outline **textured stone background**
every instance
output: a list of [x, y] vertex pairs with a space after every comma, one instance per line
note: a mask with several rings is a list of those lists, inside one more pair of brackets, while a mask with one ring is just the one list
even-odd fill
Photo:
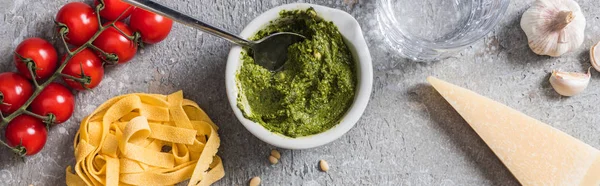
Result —
[[[426, 76], [433, 75], [473, 90], [550, 124], [595, 147], [600, 147], [599, 104], [600, 83], [597, 72], [593, 72], [593, 79], [586, 92], [571, 98], [561, 97], [553, 91], [547, 80], [552, 69], [582, 71], [590, 66], [587, 48], [600, 39], [600, 7], [596, 0], [578, 0], [587, 18], [586, 40], [579, 50], [560, 58], [537, 56], [529, 50], [526, 39], [519, 26], [520, 16], [533, 0], [513, 1], [505, 18], [488, 36], [462, 51], [457, 57], [434, 63], [415, 63], [399, 57], [384, 44], [374, 16], [376, 0], [362, 0], [353, 6], [341, 0], [311, 0], [303, 1], [342, 9], [356, 17], [361, 24], [372, 54], [375, 72], [374, 89], [370, 103], [360, 122], [348, 133], [338, 140], [322, 147], [306, 150], [282, 150], [281, 164], [269, 166], [267, 155], [273, 147], [262, 142], [246, 131], [233, 115], [225, 94], [224, 79], [225, 64], [230, 43], [176, 24], [168, 40], [139, 51], [135, 59], [128, 64], [107, 68], [105, 79], [99, 87], [91, 91], [76, 92], [77, 106], [74, 116], [67, 123], [51, 129], [45, 149], [39, 154], [21, 161], [4, 148], [0, 148], [0, 185], [64, 185], [65, 167], [74, 163], [72, 140], [83, 117], [109, 98], [126, 93], [145, 92], [166, 94], [182, 89], [187, 98], [197, 101], [221, 128], [222, 143], [219, 154], [224, 160], [226, 175], [217, 185], [245, 185], [250, 177], [262, 176], [264, 185], [518, 185], [518, 183], [486, 145], [464, 121], [425, 81]], [[59, 44], [53, 28], [53, 18], [60, 7], [70, 1], [0, 0], [0, 71], [13, 71], [12, 52], [19, 42], [28, 37], [41, 37]], [[251, 1], [223, 0], [159, 0], [184, 12], [196, 15], [207, 22], [234, 32], [240, 32], [244, 26], [263, 11], [278, 5], [298, 1], [294, 0], [255, 0]], [[330, 162], [331, 169], [328, 173], [318, 172], [317, 165], [319, 158]]]

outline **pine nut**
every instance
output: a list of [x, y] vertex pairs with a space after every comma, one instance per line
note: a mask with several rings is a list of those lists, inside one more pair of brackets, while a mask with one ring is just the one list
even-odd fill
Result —
[[273, 156], [269, 156], [269, 162], [273, 165], [278, 163], [278, 159], [277, 158]]
[[280, 159], [281, 157], [281, 156], [280, 152], [275, 149], [274, 148], [271, 152], [271, 156], [276, 157], [274, 158]]
[[319, 164], [321, 171], [326, 172], [329, 170], [329, 166], [328, 164], [325, 160], [321, 160], [320, 159]]
[[259, 177], [254, 177], [250, 180], [249, 185], [250, 186], [259, 186], [261, 181], [261, 178]]

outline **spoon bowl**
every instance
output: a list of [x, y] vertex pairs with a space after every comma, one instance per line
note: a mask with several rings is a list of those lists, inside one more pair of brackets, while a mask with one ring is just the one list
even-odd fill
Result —
[[275, 33], [255, 42], [251, 47], [254, 59], [257, 64], [271, 71], [280, 71], [287, 60], [288, 47], [293, 44], [301, 41], [305, 39], [305, 37], [299, 34], [287, 32], [282, 32], [278, 33]]

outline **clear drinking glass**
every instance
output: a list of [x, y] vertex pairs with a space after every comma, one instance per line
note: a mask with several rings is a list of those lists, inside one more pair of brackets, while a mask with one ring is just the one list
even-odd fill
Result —
[[402, 55], [413, 60], [420, 61], [435, 61], [449, 57], [456, 51], [475, 42], [488, 34], [503, 17], [511, 0], [378, 0], [377, 15], [381, 30], [388, 44]]

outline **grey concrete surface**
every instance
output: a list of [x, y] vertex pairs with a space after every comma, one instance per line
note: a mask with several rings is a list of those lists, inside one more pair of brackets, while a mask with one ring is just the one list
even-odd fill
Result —
[[[186, 97], [199, 103], [219, 126], [222, 143], [218, 154], [223, 158], [226, 176], [215, 185], [245, 185], [252, 176], [261, 176], [265, 185], [520, 185], [494, 154], [458, 114], [424, 81], [427, 76], [432, 75], [465, 87], [499, 101], [568, 133], [595, 147], [600, 148], [600, 78], [599, 73], [593, 71], [593, 79], [586, 92], [571, 98], [561, 97], [553, 91], [547, 80], [552, 69], [582, 71], [590, 66], [587, 49], [600, 39], [600, 6], [596, 0], [578, 0], [587, 19], [586, 40], [579, 50], [559, 58], [537, 56], [528, 49], [526, 37], [519, 26], [520, 16], [533, 0], [512, 1], [506, 17], [488, 36], [468, 47], [453, 58], [433, 63], [416, 63], [399, 57], [383, 42], [374, 16], [376, 0], [360, 0], [353, 5], [348, 0], [307, 0], [303, 1], [338, 8], [348, 12], [357, 18], [361, 25], [372, 54], [374, 66], [374, 88], [370, 103], [362, 118], [353, 129], [341, 138], [325, 146], [307, 150], [281, 150], [282, 158], [279, 164], [270, 167], [267, 157], [272, 147], [254, 137], [235, 118], [227, 101], [224, 84], [225, 61], [231, 44], [176, 23], [167, 41], [141, 49], [134, 60], [127, 64], [107, 68], [105, 79], [99, 87], [91, 91], [76, 92], [76, 111], [69, 121], [50, 130], [48, 143], [42, 152], [27, 159], [23, 162], [5, 148], [0, 148], [0, 185], [64, 185], [66, 167], [74, 162], [72, 140], [83, 117], [109, 98], [126, 93], [143, 92], [167, 94], [182, 89]], [[28, 37], [42, 37], [53, 42], [61, 49], [53, 25], [53, 18], [60, 7], [71, 0], [44, 1], [24, 0], [0, 0], [0, 71], [13, 71], [12, 52], [19, 42]], [[254, 0], [250, 1], [224, 0], [159, 0], [184, 12], [197, 15], [208, 22], [237, 33], [255, 17], [269, 8], [297, 0]], [[331, 170], [326, 173], [318, 171], [317, 164], [320, 159], [328, 160]]]

